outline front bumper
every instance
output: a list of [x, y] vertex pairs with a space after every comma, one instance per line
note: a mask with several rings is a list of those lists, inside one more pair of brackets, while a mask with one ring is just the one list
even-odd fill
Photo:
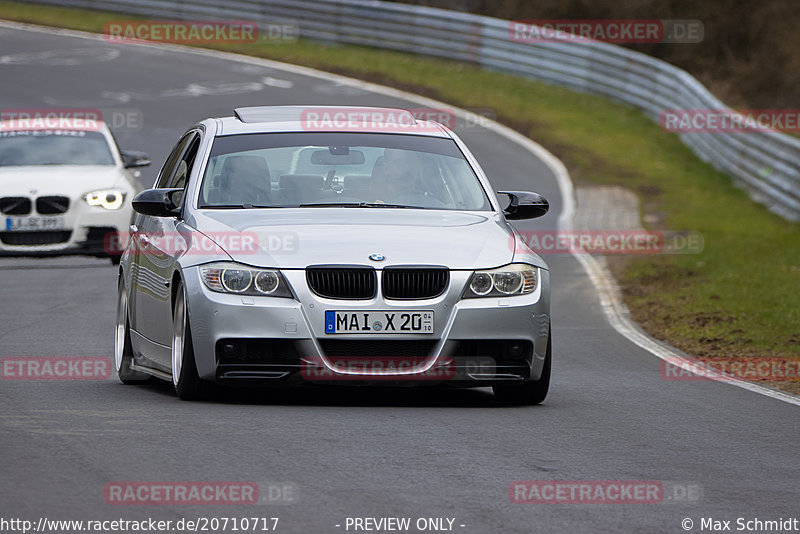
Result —
[[[0, 215], [0, 256], [48, 256], [76, 254], [103, 256], [120, 255], [123, 248], [119, 242], [120, 236], [127, 236], [133, 213], [129, 201], [118, 210], [110, 210], [100, 207], [87, 206], [81, 199], [72, 199], [70, 207], [65, 213], [56, 214], [64, 220], [64, 226], [59, 229], [11, 231], [6, 230], [7, 215]], [[27, 216], [41, 217], [35, 213]]]
[[[242, 296], [212, 292], [202, 283], [198, 266], [183, 270], [195, 357], [200, 378], [220, 383], [240, 385], [294, 384], [303, 383], [407, 385], [411, 386], [447, 384], [460, 387], [477, 387], [539, 379], [543, 368], [549, 333], [549, 272], [541, 268], [537, 290], [528, 295], [502, 298], [460, 299], [471, 272], [451, 271], [449, 288], [441, 297], [417, 301], [387, 300], [379, 296], [369, 300], [351, 301], [320, 298], [307, 289], [303, 270], [281, 271], [299, 299]], [[326, 310], [345, 311], [410, 311], [429, 310], [434, 312], [434, 334], [325, 334], [325, 314]]]

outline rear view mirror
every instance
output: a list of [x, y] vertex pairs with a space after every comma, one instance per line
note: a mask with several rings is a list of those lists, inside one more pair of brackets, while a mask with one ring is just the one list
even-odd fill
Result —
[[510, 191], [499, 191], [498, 194], [505, 194], [510, 198], [510, 202], [504, 211], [505, 219], [514, 220], [530, 219], [543, 216], [549, 211], [549, 204], [547, 200], [537, 193], [530, 192]]
[[311, 164], [316, 165], [332, 166], [341, 165], [360, 165], [366, 163], [363, 151], [351, 150], [347, 147], [331, 147], [326, 150], [317, 150], [311, 154]]

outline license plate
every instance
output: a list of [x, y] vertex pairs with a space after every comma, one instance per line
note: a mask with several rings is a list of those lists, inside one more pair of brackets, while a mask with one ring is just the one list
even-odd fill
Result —
[[25, 231], [48, 230], [60, 230], [64, 228], [64, 220], [63, 216], [50, 216], [46, 217], [7, 217], [5, 227], [6, 231]]
[[346, 312], [338, 311], [325, 311], [325, 334], [430, 334], [434, 333], [433, 323], [434, 311], [350, 311]]

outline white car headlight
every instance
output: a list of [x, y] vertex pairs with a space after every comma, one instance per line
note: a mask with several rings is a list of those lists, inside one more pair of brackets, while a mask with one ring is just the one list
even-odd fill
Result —
[[267, 296], [293, 298], [293, 296], [288, 284], [278, 270], [254, 268], [234, 263], [217, 263], [200, 266], [201, 277], [206, 287], [215, 292], [255, 296]]
[[123, 205], [125, 197], [124, 193], [118, 190], [96, 190], [88, 193], [83, 197], [86, 203], [91, 206], [100, 206], [106, 209], [111, 210], [119, 209]]
[[473, 273], [462, 298], [495, 297], [499, 297], [529, 294], [536, 290], [538, 279], [538, 272], [536, 267], [526, 264], [510, 264], [493, 270], [477, 271]]

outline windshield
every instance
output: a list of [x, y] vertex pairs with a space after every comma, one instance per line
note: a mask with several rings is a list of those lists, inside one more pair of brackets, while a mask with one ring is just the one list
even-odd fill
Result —
[[277, 134], [249, 134], [221, 137], [215, 140], [203, 180], [199, 205], [206, 208], [326, 207], [377, 207], [461, 210], [491, 210], [489, 201], [476, 175], [455, 142], [451, 139], [407, 135], [359, 133], [281, 133]]
[[113, 157], [106, 140], [102, 133], [98, 132], [76, 131], [40, 131], [0, 131], [0, 166], [53, 165], [114, 165]]

